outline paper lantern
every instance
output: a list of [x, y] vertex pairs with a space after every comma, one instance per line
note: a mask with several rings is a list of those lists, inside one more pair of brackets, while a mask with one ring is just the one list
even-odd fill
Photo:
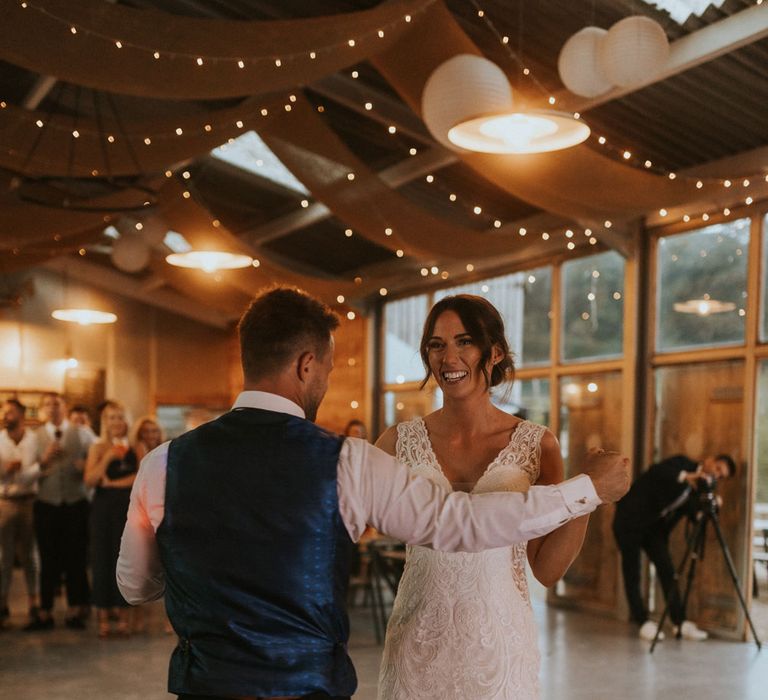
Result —
[[131, 273], [137, 272], [145, 268], [150, 259], [150, 249], [148, 244], [140, 235], [134, 234], [123, 234], [120, 238], [115, 241], [112, 248], [111, 259], [115, 266], [120, 270]]
[[143, 226], [141, 230], [141, 234], [151, 247], [158, 247], [162, 245], [169, 230], [169, 227], [163, 219], [155, 215], [142, 219]]
[[625, 87], [641, 84], [656, 75], [667, 62], [669, 55], [669, 43], [663, 28], [652, 19], [642, 16], [630, 16], [614, 24], [600, 43], [600, 60], [604, 73], [614, 85]]
[[567, 89], [575, 94], [586, 97], [594, 97], [604, 93], [611, 89], [613, 85], [605, 73], [600, 60], [600, 48], [603, 38], [607, 35], [607, 30], [591, 26], [584, 28], [569, 38], [561, 49], [558, 60], [558, 69], [561, 80]]
[[422, 117], [430, 132], [437, 141], [453, 150], [463, 150], [452, 143], [448, 138], [448, 131], [457, 124], [483, 115], [510, 112], [512, 108], [512, 89], [504, 72], [494, 63], [477, 55], [460, 54], [441, 64], [430, 76], [426, 82], [422, 95]]

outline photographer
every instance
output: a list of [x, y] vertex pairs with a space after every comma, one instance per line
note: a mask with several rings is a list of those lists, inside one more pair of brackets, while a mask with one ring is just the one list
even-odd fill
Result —
[[642, 639], [651, 640], [656, 636], [657, 624], [650, 620], [640, 590], [640, 554], [642, 549], [654, 564], [669, 606], [670, 617], [677, 633], [678, 627], [683, 638], [700, 641], [707, 638], [707, 633], [699, 629], [694, 622], [686, 620], [675, 579], [675, 570], [669, 551], [669, 535], [682, 516], [695, 513], [698, 500], [695, 491], [711, 491], [717, 479], [727, 478], [735, 474], [735, 463], [729, 455], [708, 456], [698, 463], [682, 455], [674, 456], [654, 464], [637, 478], [626, 495], [617, 503], [613, 525], [614, 534], [621, 553], [624, 584], [632, 621], [640, 625], [639, 634]]

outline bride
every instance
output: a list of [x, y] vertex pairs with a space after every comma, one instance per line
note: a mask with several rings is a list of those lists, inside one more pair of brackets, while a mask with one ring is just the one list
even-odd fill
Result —
[[[526, 556], [535, 577], [547, 587], [561, 578], [579, 552], [586, 532], [588, 516], [583, 516], [538, 539], [480, 553], [443, 553], [419, 546], [408, 547], [406, 565], [387, 630], [379, 683], [379, 700], [503, 700], [533, 700], [539, 697], [537, 636], [527, 589]], [[432, 375], [444, 394], [444, 407], [426, 416], [390, 427], [376, 445], [445, 488], [476, 491], [526, 491], [532, 485], [562, 482], [564, 469], [557, 439], [547, 428], [512, 416], [491, 404], [490, 389], [513, 378], [514, 368], [499, 312], [481, 296], [459, 295], [442, 299], [429, 311], [419, 349], [429, 379]]]

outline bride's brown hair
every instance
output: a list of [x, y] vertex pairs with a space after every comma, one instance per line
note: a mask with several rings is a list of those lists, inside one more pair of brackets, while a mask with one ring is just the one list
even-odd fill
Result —
[[[444, 297], [434, 305], [426, 318], [420, 344], [420, 354], [427, 373], [420, 387], [425, 386], [431, 375], [428, 358], [428, 341], [432, 337], [437, 318], [446, 311], [453, 311], [457, 314], [466, 330], [481, 351], [480, 366], [489, 389], [503, 383], [514, 379], [514, 363], [505, 334], [503, 321], [498, 311], [492, 304], [482, 297], [466, 294]], [[503, 358], [491, 368], [490, 377], [486, 366], [491, 358], [493, 346], [498, 346]]]

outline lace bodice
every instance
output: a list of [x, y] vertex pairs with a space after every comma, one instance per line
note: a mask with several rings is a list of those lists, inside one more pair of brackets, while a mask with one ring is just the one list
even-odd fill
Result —
[[[519, 544], [478, 553], [444, 553], [418, 546], [408, 547], [406, 565], [388, 627], [379, 683], [379, 700], [507, 700], [532, 700], [538, 697], [538, 654], [536, 632], [529, 600], [526, 575], [526, 544]], [[473, 488], [474, 493], [497, 491], [525, 491], [538, 479], [541, 438], [546, 428], [524, 420], [516, 426], [508, 443], [488, 466]], [[447, 490], [452, 489], [437, 460], [423, 418], [398, 424], [396, 453], [398, 460], [410, 466], [413, 473], [424, 475]]]

